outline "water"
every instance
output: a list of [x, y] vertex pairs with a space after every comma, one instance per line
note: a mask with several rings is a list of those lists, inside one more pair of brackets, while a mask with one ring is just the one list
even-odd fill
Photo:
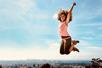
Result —
[[8, 60], [10, 61], [0, 61], [0, 64], [4, 64], [2, 65], [7, 64], [7, 65], [14, 64], [42, 64], [46, 63], [55, 64], [89, 64], [90, 63], [89, 60], [16, 60], [12, 61]]

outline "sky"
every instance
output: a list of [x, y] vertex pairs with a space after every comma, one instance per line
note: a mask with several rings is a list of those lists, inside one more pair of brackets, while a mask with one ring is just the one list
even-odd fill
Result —
[[[35, 59], [41, 59], [60, 60], [88, 60], [92, 58], [102, 58], [102, 34], [102, 0], [59, 0], [0, 0], [0, 60], [16, 60]], [[80, 52], [79, 53], [75, 52], [71, 52], [71, 54], [67, 55], [60, 55], [59, 51], [60, 47], [60, 42], [61, 40], [58, 31], [58, 26], [59, 24], [57, 19], [56, 16], [59, 10], [62, 9], [68, 10], [71, 6], [74, 1], [76, 2], [76, 5], [73, 11], [73, 19], [71, 23], [69, 25], [68, 30], [72, 38], [73, 39], [78, 40], [81, 42], [75, 47], [79, 48]]]

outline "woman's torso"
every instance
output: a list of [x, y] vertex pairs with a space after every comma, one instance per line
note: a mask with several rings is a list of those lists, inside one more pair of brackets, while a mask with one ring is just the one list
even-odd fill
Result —
[[60, 36], [70, 36], [68, 32], [68, 28], [67, 30], [68, 26], [65, 22], [60, 22], [59, 27], [59, 32]]

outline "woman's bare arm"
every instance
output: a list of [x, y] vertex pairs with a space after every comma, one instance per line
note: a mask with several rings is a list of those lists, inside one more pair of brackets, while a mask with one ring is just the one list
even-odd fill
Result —
[[72, 18], [72, 11], [75, 5], [76, 5], [75, 1], [72, 6], [68, 12], [67, 19], [66, 20], [66, 24], [70, 23], [70, 22]]

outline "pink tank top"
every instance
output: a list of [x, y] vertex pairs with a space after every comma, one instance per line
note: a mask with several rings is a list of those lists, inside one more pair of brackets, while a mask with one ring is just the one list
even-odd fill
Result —
[[59, 30], [60, 36], [70, 36], [68, 32], [67, 33], [68, 24], [67, 26], [65, 22], [61, 22], [59, 25]]

